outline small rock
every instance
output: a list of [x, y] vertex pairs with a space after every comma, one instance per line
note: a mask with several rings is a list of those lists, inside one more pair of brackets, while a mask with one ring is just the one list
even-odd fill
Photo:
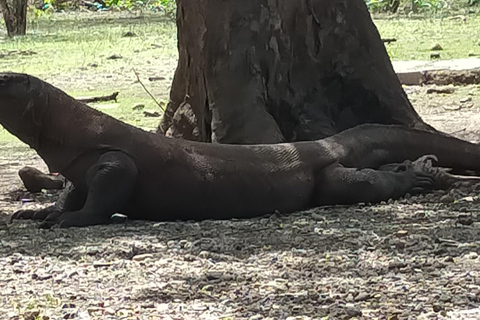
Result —
[[159, 113], [155, 111], [155, 112], [144, 111], [144, 113], [143, 111], [145, 117], [160, 117], [160, 114]]
[[453, 257], [449, 256], [447, 256], [446, 258], [445, 256], [444, 262], [450, 263], [454, 263], [455, 262]]
[[[469, 202], [473, 202], [474, 200], [475, 199], [471, 196], [466, 196], [468, 197], [464, 197], [460, 199], [458, 200], [460, 201]], [[466, 212], [468, 211], [468, 207], [462, 207], [462, 212]]]
[[89, 307], [87, 308], [87, 312], [90, 314], [98, 313], [102, 313], [104, 312], [104, 308], [102, 307], [98, 307], [92, 306], [94, 307]]
[[390, 269], [398, 269], [406, 267], [407, 265], [406, 263], [399, 261], [393, 261], [395, 262], [391, 262], [388, 267]]
[[192, 306], [192, 309], [195, 311], [203, 311], [207, 310], [207, 307], [204, 305], [198, 304], [196, 304]]
[[478, 254], [475, 252], [470, 252], [467, 256], [468, 259], [476, 259], [478, 258]]
[[346, 312], [349, 317], [361, 317], [362, 315], [362, 311], [355, 308], [346, 308]]
[[53, 277], [51, 274], [43, 273], [36, 273], [32, 274], [32, 280], [37, 280], [42, 281], [50, 279]]
[[137, 254], [139, 255], [135, 255], [132, 259], [134, 261], [138, 261], [136, 262], [143, 261], [149, 259], [153, 259], [153, 255], [151, 254]]
[[361, 293], [357, 295], [354, 300], [356, 302], [360, 302], [368, 300], [371, 298], [371, 295], [367, 293]]
[[406, 247], [406, 243], [403, 241], [399, 241], [395, 242], [395, 245], [397, 249], [404, 249]]
[[91, 246], [87, 247], [85, 251], [86, 253], [87, 254], [92, 256], [97, 254], [101, 253], [101, 249], [97, 246]]
[[224, 275], [224, 272], [220, 271], [208, 271], [206, 275], [207, 280], [209, 280], [209, 281], [221, 279]]
[[472, 225], [474, 221], [471, 215], [459, 215], [456, 222], [462, 225], [466, 225], [467, 226]]
[[111, 265], [111, 263], [107, 262], [94, 262], [93, 265], [94, 269], [95, 268], [110, 267]]
[[305, 307], [304, 309], [304, 306], [300, 305], [296, 305], [291, 308], [292, 312], [297, 314], [303, 311], [304, 311]]
[[439, 59], [440, 57], [440, 53], [431, 53], [430, 56], [431, 59]]
[[433, 254], [437, 256], [443, 255], [447, 253], [447, 250], [444, 248], [440, 248], [438, 249], [433, 251]]
[[198, 255], [199, 258], [208, 259], [210, 256], [210, 252], [206, 251], [201, 251]]
[[116, 313], [114, 309], [109, 307], [110, 308], [105, 308], [104, 311], [106, 315], [115, 315]]
[[440, 202], [443, 203], [450, 203], [454, 202], [454, 198], [450, 195], [448, 194], [446, 195], [445, 195], [440, 198]]
[[132, 110], [143, 110], [145, 107], [145, 105], [141, 103], [137, 103], [133, 105]]
[[320, 221], [324, 221], [325, 219], [326, 218], [322, 215], [314, 212], [311, 216], [313, 220]]
[[461, 109], [462, 107], [461, 105], [453, 106], [445, 106], [447, 105], [443, 106], [443, 109], [449, 111], [457, 111]]
[[434, 51], [442, 51], [443, 49], [441, 45], [437, 43], [438, 44], [436, 44], [429, 50]]
[[109, 60], [115, 60], [124, 58], [120, 55], [114, 54], [106, 58]]
[[418, 210], [420, 211], [416, 211], [414, 215], [414, 217], [418, 219], [422, 219], [426, 217], [426, 212], [422, 210]]
[[69, 278], [71, 278], [78, 275], [78, 271], [75, 270], [71, 272], [66, 276]]
[[399, 230], [398, 232], [397, 230], [396, 236], [400, 238], [404, 238], [404, 237], [408, 236], [408, 231], [406, 230]]
[[133, 32], [129, 31], [125, 33], [121, 36], [124, 37], [134, 37], [138, 36]]
[[434, 312], [437, 313], [444, 310], [444, 307], [440, 305], [436, 304], [435, 303], [432, 307]]
[[202, 291], [212, 292], [214, 290], [214, 286], [212, 285], [206, 285], [202, 287]]
[[429, 94], [433, 93], [446, 94], [452, 94], [455, 92], [455, 88], [451, 87], [445, 87], [443, 88], [431, 88], [427, 89], [426, 93]]
[[471, 102], [472, 100], [472, 98], [470, 97], [467, 97], [463, 98], [459, 101], [462, 103]]
[[40, 312], [41, 311], [34, 309], [36, 310], [33, 310], [25, 311], [23, 315], [24, 319], [25, 320], [35, 320], [39, 318]]

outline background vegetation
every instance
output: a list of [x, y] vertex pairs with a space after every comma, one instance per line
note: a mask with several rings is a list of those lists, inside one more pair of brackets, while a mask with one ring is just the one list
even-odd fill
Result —
[[367, 5], [371, 12], [376, 13], [384, 12], [397, 13], [407, 13], [405, 14], [418, 13], [449, 14], [456, 13], [461, 10], [471, 8], [479, 4], [480, 0], [365, 0]]
[[[480, 4], [480, 0], [365, 0], [369, 10], [373, 13], [424, 14], [437, 14], [446, 15], [472, 11]], [[160, 12], [168, 16], [173, 17], [175, 13], [175, 9], [176, 5], [175, 0], [77, 0], [31, 0], [36, 2], [36, 10], [62, 10], [77, 9], [82, 6], [84, 6], [91, 10], [132, 10], [137, 9], [150, 10], [154, 12]]]

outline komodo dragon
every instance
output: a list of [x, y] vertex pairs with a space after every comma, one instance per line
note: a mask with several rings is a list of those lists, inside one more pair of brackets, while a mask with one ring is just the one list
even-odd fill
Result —
[[275, 212], [288, 213], [325, 204], [349, 204], [359, 202], [376, 202], [428, 190], [432, 183], [432, 175], [409, 167], [402, 171], [384, 171], [372, 169], [384, 164], [399, 163], [407, 159], [413, 160], [426, 154], [436, 155], [440, 166], [451, 168], [480, 170], [480, 149], [477, 145], [441, 134], [406, 129], [399, 126], [363, 125], [322, 140], [272, 145], [221, 145], [178, 140], [147, 132], [122, 122], [91, 108], [45, 82], [26, 74], [4, 73], [0, 75], [0, 124], [39, 153], [52, 172], [60, 172], [75, 185], [57, 204], [38, 211], [27, 210], [14, 213], [13, 219], [42, 219], [41, 227], [48, 227], [59, 223], [60, 227], [85, 226], [109, 223], [113, 213], [123, 213], [131, 219], [156, 220], [186, 220], [246, 218]]

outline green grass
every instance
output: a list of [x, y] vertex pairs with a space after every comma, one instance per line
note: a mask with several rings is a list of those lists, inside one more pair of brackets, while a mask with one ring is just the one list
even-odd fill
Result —
[[[118, 103], [92, 105], [104, 112], [127, 122], [149, 130], [155, 129], [159, 122], [159, 118], [145, 118], [142, 112], [131, 109], [136, 104], [145, 104], [145, 110], [162, 112], [137, 81], [133, 68], [138, 72], [142, 81], [157, 99], [164, 102], [168, 100], [169, 88], [177, 62], [176, 37], [176, 25], [170, 20], [160, 15], [148, 14], [134, 15], [122, 13], [67, 13], [39, 17], [28, 22], [28, 36], [0, 40], [0, 70], [32, 74], [48, 81], [64, 90], [72, 96], [100, 96], [119, 91]], [[20, 143], [0, 127], [0, 144]], [[151, 82], [147, 81], [150, 76], [163, 76], [166, 80]], [[123, 37], [126, 32], [135, 33], [135, 37]], [[121, 59], [107, 59], [113, 55], [121, 56]]]
[[[159, 63], [155, 59], [176, 58], [176, 41], [175, 26], [173, 22], [161, 16], [143, 15], [138, 17], [103, 14], [78, 14], [72, 13], [68, 14], [57, 14], [34, 19], [29, 24], [27, 37], [17, 37], [12, 40], [7, 39], [0, 43], [0, 51], [19, 50], [33, 50], [36, 54], [24, 58], [16, 56], [8, 57], [0, 60], [0, 67], [4, 70], [12, 70], [41, 75], [49, 75], [64, 72], [74, 71], [80, 68], [87, 68], [94, 63], [100, 66], [98, 70], [109, 69], [114, 60], [110, 61], [105, 59], [113, 54], [122, 55], [125, 64], [131, 64], [140, 59], [152, 59], [151, 63]], [[128, 31], [136, 33], [137, 37], [121, 37]], [[155, 54], [151, 54], [152, 44], [161, 46], [161, 48], [156, 47]]]
[[441, 60], [465, 58], [468, 58], [470, 53], [480, 57], [480, 17], [476, 16], [468, 16], [465, 22], [460, 19], [450, 18], [434, 18], [412, 19], [403, 18], [381, 19], [375, 19], [374, 21], [383, 39], [384, 38], [396, 38], [398, 42], [394, 42], [386, 46], [392, 60], [430, 60], [431, 48], [437, 43], [441, 45], [444, 50], [439, 52]]

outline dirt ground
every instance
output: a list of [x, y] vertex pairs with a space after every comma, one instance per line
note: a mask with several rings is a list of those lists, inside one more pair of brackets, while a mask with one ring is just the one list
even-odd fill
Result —
[[[362, 205], [319, 208], [286, 216], [276, 215], [246, 220], [156, 223], [148, 222], [129, 222], [125, 224], [84, 228], [41, 230], [32, 222], [8, 222], [9, 214], [22, 207], [37, 207], [53, 201], [56, 195], [33, 195], [22, 191], [17, 171], [27, 164], [46, 170], [42, 160], [24, 146], [2, 147], [0, 154], [0, 270], [0, 319], [314, 319], [480, 319], [480, 218], [479, 186], [466, 190], [455, 190], [370, 206]], [[480, 88], [476, 86], [456, 87], [453, 94], [426, 93], [431, 87], [405, 87], [420, 114], [436, 128], [471, 141], [480, 141]], [[78, 84], [78, 77], [65, 77], [49, 80], [65, 89]]]

